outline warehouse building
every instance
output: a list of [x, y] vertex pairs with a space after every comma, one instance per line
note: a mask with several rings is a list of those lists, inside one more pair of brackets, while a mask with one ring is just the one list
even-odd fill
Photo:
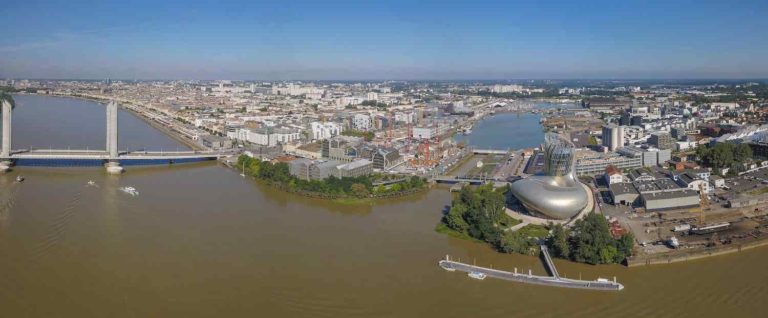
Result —
[[616, 183], [609, 186], [612, 202], [613, 204], [618, 205], [625, 205], [632, 206], [638, 204], [639, 193], [635, 187], [632, 183], [625, 182], [623, 183]]
[[349, 177], [356, 177], [368, 175], [373, 172], [373, 163], [367, 159], [359, 159], [349, 162], [345, 162], [337, 160], [312, 160], [304, 158], [300, 158], [288, 162], [289, 170], [290, 174], [302, 180], [321, 180], [333, 176], [338, 178]]
[[699, 203], [699, 195], [697, 191], [686, 189], [679, 189], [677, 190], [665, 190], [649, 192], [641, 192], [640, 199], [647, 212], [667, 210], [675, 210], [696, 207]]
[[370, 160], [366, 159], [358, 159], [351, 162], [337, 166], [337, 172], [336, 176], [339, 178], [348, 177], [356, 177], [368, 175], [373, 172], [373, 164]]
[[652, 181], [656, 179], [656, 177], [649, 170], [643, 169], [633, 169], [635, 170], [631, 170], [628, 174], [630, 180], [633, 181]]

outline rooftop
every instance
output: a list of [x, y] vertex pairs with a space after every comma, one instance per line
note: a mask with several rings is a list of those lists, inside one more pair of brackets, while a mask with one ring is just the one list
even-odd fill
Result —
[[634, 181], [633, 183], [639, 192], [652, 192], [668, 190], [673, 190], [681, 188], [679, 185], [670, 179], [663, 178], [661, 179], [657, 179], [650, 181]]
[[668, 191], [652, 192], [642, 193], [643, 199], [647, 201], [651, 200], [655, 200], [676, 199], [690, 197], [697, 197], [700, 195], [696, 191], [688, 189], [681, 189], [673, 191]]
[[610, 176], [618, 174], [621, 175], [621, 173], [616, 167], [612, 165], [608, 165], [605, 170], [605, 173]]
[[681, 174], [678, 177], [680, 180], [686, 184], [690, 184], [692, 182], [697, 180], [701, 180], [699, 177], [691, 173], [686, 173], [688, 172]]
[[299, 149], [312, 152], [316, 152], [321, 150], [322, 146], [321, 144], [317, 143], [308, 143], [298, 147]]
[[334, 168], [343, 164], [344, 164], [344, 162], [336, 160], [319, 160], [315, 162], [315, 167], [320, 168], [318, 169], [329, 168]]
[[638, 194], [638, 192], [634, 185], [632, 183], [624, 182], [622, 183], [615, 183], [610, 185], [609, 187], [614, 196], [618, 195], [627, 194]]
[[354, 169], [368, 165], [372, 164], [371, 160], [365, 159], [359, 159], [348, 163], [338, 166], [339, 169], [349, 170]]

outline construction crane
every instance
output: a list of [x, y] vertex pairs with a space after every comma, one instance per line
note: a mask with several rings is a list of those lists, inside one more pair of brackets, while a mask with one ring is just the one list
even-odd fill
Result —
[[388, 147], [388, 148], [392, 146], [393, 132], [394, 122], [393, 117], [393, 113], [391, 112], [390, 111], [389, 116], [387, 134], [386, 147]]
[[429, 165], [430, 161], [431, 161], [430, 148], [430, 143], [428, 139], [425, 139], [419, 144], [418, 149], [420, 165], [424, 166]]
[[406, 149], [406, 153], [410, 153], [411, 149], [411, 145], [413, 137], [413, 133], [412, 124], [409, 119], [407, 126], [407, 134]]
[[436, 146], [437, 156], [436, 160], [438, 161], [442, 159], [442, 146], [441, 142], [439, 126], [439, 122], [438, 121], [435, 125], [435, 130]]
[[704, 188], [704, 183], [701, 183], [699, 186], [700, 201], [699, 204], [700, 216], [699, 223], [702, 227], [705, 223], [706, 219], [705, 210], [709, 210], [710, 206], [709, 199], [707, 194]]

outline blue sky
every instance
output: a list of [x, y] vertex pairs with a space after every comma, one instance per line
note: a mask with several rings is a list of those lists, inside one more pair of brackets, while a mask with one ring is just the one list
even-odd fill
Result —
[[548, 78], [768, 78], [768, 1], [449, 1], [220, 1], [227, 3], [184, 1], [5, 1], [0, 7], [0, 77], [31, 78], [202, 79], [495, 79]]

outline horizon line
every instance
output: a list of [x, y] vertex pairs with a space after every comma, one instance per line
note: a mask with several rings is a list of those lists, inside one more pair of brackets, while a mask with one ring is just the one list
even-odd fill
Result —
[[100, 78], [41, 78], [9, 77], [2, 80], [24, 80], [47, 81], [102, 81], [106, 80], [117, 81], [221, 81], [244, 82], [269, 81], [272, 82], [330, 82], [334, 81], [343, 82], [350, 82], [354, 81], [361, 82], [469, 82], [473, 81], [480, 82], [528, 81], [768, 81], [768, 77], [703, 77], [699, 78], [695, 77], [660, 77], [656, 78], [652, 77], [640, 77], [636, 78], [628, 77], [578, 78], [580, 77], [566, 78], [519, 78], [497, 79], [470, 78], [440, 79], [429, 78], [413, 79], [398, 79], [394, 78], [386, 79], [365, 78], [353, 79], [248, 79], [209, 78], [205, 79], [181, 78], [112, 78], [108, 77]]

